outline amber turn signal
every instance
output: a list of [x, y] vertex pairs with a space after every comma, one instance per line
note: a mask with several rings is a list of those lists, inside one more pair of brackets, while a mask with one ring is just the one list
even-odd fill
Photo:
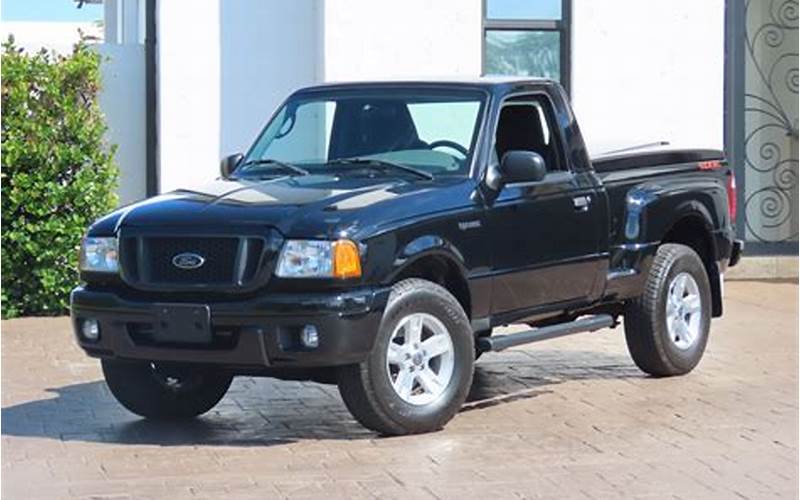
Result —
[[343, 239], [333, 243], [333, 276], [340, 279], [357, 278], [361, 276], [361, 267], [359, 250], [356, 244], [352, 241]]

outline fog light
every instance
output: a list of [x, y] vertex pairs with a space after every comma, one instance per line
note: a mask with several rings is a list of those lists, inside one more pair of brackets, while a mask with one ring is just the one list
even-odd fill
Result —
[[81, 330], [83, 335], [85, 339], [92, 341], [98, 340], [100, 336], [100, 329], [99, 322], [94, 319], [85, 319], [82, 323]]
[[318, 331], [316, 327], [312, 325], [305, 325], [301, 333], [301, 341], [304, 347], [309, 348], [314, 348], [318, 347], [319, 343], [319, 336]]

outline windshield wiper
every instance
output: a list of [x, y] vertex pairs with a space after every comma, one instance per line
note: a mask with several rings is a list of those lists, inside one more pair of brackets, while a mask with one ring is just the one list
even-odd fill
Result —
[[354, 157], [352, 158], [344, 158], [333, 160], [326, 163], [329, 165], [362, 165], [388, 167], [395, 169], [404, 171], [429, 180], [434, 180], [434, 175], [428, 172], [421, 170], [402, 164], [386, 160], [374, 158], [368, 158]]
[[295, 165], [277, 160], [273, 159], [257, 159], [255, 160], [250, 160], [242, 164], [242, 167], [249, 165], [270, 165], [279, 167], [285, 170], [289, 170], [299, 175], [310, 175], [309, 171]]

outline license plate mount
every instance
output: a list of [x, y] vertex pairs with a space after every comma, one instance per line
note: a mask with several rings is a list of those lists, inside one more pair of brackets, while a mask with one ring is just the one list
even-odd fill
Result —
[[206, 305], [184, 304], [160, 304], [155, 306], [156, 326], [155, 324], [154, 338], [157, 342], [195, 344], [210, 344], [212, 340], [212, 332], [210, 316], [210, 307]]

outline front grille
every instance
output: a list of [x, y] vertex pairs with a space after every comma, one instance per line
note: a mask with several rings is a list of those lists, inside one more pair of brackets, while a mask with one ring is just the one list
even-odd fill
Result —
[[[268, 237], [228, 235], [194, 236], [176, 236], [161, 234], [121, 234], [120, 239], [120, 257], [123, 279], [134, 288], [146, 290], [178, 291], [195, 290], [223, 290], [227, 292], [245, 289], [251, 289], [267, 279], [275, 252]], [[184, 269], [174, 264], [175, 256], [187, 253], [202, 257], [203, 264], [193, 269]]]
[[[233, 283], [235, 279], [235, 267], [240, 244], [239, 239], [229, 237], [197, 238], [151, 237], [145, 238], [144, 251], [144, 264], [149, 267], [149, 275], [151, 283], [188, 284], [212, 284]], [[182, 269], [173, 265], [173, 258], [183, 253], [193, 253], [201, 256], [206, 260], [201, 267], [194, 269]]]

